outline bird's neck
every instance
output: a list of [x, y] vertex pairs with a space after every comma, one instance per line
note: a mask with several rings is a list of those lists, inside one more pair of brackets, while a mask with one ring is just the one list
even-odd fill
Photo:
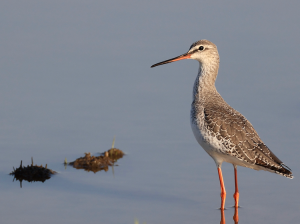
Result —
[[217, 77], [219, 66], [219, 64], [217, 63], [210, 64], [206, 65], [202, 63], [199, 63], [199, 69], [197, 77], [195, 81], [193, 91], [193, 95], [194, 101], [203, 101], [211, 94], [216, 94], [217, 92], [215, 85], [215, 82]]

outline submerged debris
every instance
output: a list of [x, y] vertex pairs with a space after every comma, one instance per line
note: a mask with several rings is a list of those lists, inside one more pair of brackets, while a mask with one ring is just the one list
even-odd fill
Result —
[[19, 168], [15, 169], [13, 166], [14, 171], [10, 173], [10, 175], [14, 175], [14, 181], [15, 179], [19, 181], [20, 181], [20, 187], [22, 187], [22, 181], [25, 180], [29, 182], [36, 181], [45, 182], [46, 180], [51, 178], [51, 174], [55, 174], [56, 172], [52, 170], [47, 168], [47, 164], [46, 163], [45, 167], [36, 165], [33, 165], [33, 158], [31, 158], [31, 165], [26, 167], [24, 166], [22, 166], [22, 159]]
[[68, 164], [71, 165], [77, 169], [83, 169], [87, 171], [91, 171], [95, 173], [102, 170], [108, 171], [108, 166], [114, 166], [114, 163], [119, 159], [123, 157], [124, 153], [120, 150], [116, 148], [111, 148], [111, 149], [103, 153], [99, 156], [91, 156], [91, 153], [85, 153], [85, 157], [81, 157], [70, 163]]

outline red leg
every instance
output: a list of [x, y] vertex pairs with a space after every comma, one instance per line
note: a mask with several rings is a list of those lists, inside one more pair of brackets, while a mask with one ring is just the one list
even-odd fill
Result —
[[221, 212], [221, 219], [220, 224], [226, 224], [225, 216], [224, 211], [225, 210], [220, 210]]
[[219, 209], [224, 210], [225, 206], [226, 192], [223, 179], [222, 172], [220, 167], [218, 167], [218, 171], [220, 183], [221, 191], [221, 208]]
[[234, 166], [235, 181], [235, 192], [233, 196], [235, 200], [235, 205], [236, 209], [238, 207], [239, 197], [238, 183], [237, 176], [237, 168], [238, 167]]
[[235, 207], [235, 212], [233, 218], [235, 224], [238, 224], [239, 220], [238, 211], [238, 207]]

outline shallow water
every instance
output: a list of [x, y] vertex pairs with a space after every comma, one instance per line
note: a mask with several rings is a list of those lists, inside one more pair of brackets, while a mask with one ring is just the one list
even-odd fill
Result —
[[[128, 154], [117, 162], [119, 166], [114, 167], [114, 174], [110, 168], [107, 172], [102, 171], [95, 173], [77, 170], [70, 166], [65, 169], [63, 163], [64, 157], [59, 155], [53, 155], [48, 158], [35, 158], [36, 163], [47, 161], [49, 167], [59, 173], [43, 183], [29, 183], [24, 181], [21, 189], [18, 182], [12, 182], [14, 177], [7, 175], [12, 169], [12, 165], [18, 165], [21, 156], [24, 164], [30, 163], [30, 157], [16, 155], [11, 151], [6, 152], [10, 161], [1, 161], [1, 219], [3, 223], [25, 223], [36, 222], [51, 223], [55, 222], [76, 223], [85, 222], [89, 223], [98, 221], [102, 223], [133, 223], [135, 218], [148, 223], [183, 223], [190, 222], [219, 223], [222, 215], [218, 209], [220, 205], [218, 176], [216, 168], [212, 160], [192, 141], [174, 143], [161, 141], [145, 144], [123, 140], [123, 146], [116, 139], [116, 144]], [[239, 216], [240, 223], [280, 223], [284, 222], [297, 223], [299, 206], [298, 185], [297, 174], [296, 179], [292, 180], [270, 173], [239, 168], [240, 205]], [[232, 197], [234, 191], [233, 168], [227, 164], [223, 164], [223, 171], [227, 194], [225, 215], [227, 223], [233, 223], [234, 208], [230, 207], [235, 203]], [[75, 153], [69, 148], [67, 159], [70, 161], [83, 154], [79, 152]], [[80, 151], [88, 151], [86, 148]]]
[[[62, 1], [47, 3], [15, 3], [2, 1], [0, 17], [3, 22], [0, 55], [1, 70], [0, 93], [0, 195], [0, 223], [19, 223], [133, 223], [136, 218], [141, 223], [221, 223], [219, 180], [216, 167], [213, 161], [195, 141], [189, 123], [189, 114], [193, 82], [197, 73], [198, 63], [190, 59], [150, 69], [153, 64], [185, 53], [192, 42], [205, 37], [217, 44], [221, 59], [221, 65], [216, 85], [219, 92], [228, 103], [247, 117], [270, 149], [293, 170], [295, 178], [291, 180], [269, 172], [238, 168], [240, 198], [239, 223], [298, 223], [300, 216], [299, 146], [300, 106], [299, 46], [298, 41], [300, 37], [298, 5], [289, 6], [285, 3], [267, 4], [253, 1], [244, 5], [224, 3], [202, 3], [199, 7], [199, 1], [183, 2], [156, 2], [130, 1], [134, 6], [120, 2], [86, 4], [77, 0], [66, 4]], [[116, 138], [115, 147], [127, 153], [113, 170], [94, 173], [63, 166], [64, 159], [72, 161], [88, 152], [95, 154], [110, 149], [114, 135]], [[46, 165], [59, 173], [43, 183], [33, 183], [23, 182], [23, 187], [8, 174], [23, 160], [24, 165], [31, 164], [31, 156], [36, 164]], [[226, 223], [233, 223], [234, 207], [234, 171], [229, 163], [222, 166], [227, 195], [225, 215]]]

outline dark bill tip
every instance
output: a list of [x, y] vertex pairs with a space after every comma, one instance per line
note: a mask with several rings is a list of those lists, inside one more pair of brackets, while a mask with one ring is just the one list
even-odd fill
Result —
[[151, 68], [161, 65], [177, 61], [185, 59], [189, 59], [191, 56], [191, 54], [187, 53], [182, 55], [181, 55], [177, 57], [167, 60], [157, 63], [151, 66]]

